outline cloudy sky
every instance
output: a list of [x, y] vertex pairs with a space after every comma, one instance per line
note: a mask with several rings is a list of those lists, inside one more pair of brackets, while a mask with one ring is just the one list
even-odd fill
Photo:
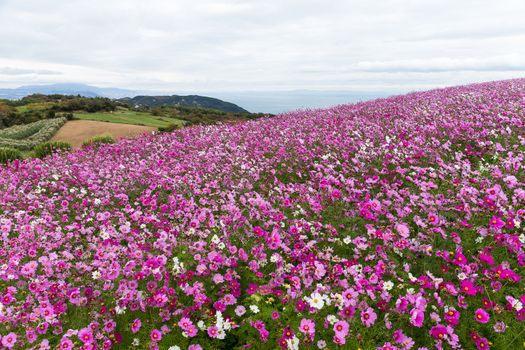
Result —
[[81, 82], [100, 86], [177, 92], [221, 91], [322, 90], [403, 91], [463, 83], [525, 76], [525, 1], [521, 0], [316, 0], [83, 0], [0, 0], [0, 87], [15, 87], [21, 85], [60, 82]]

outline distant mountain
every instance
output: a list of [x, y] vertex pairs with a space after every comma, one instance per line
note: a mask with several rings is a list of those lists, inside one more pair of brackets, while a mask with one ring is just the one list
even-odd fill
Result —
[[[149, 107], [174, 106], [182, 106], [208, 108], [229, 112], [249, 112], [235, 104], [214, 98], [196, 95], [182, 96], [175, 95], [171, 96], [146, 96], [144, 91], [137, 91], [115, 88], [102, 88], [85, 84], [73, 83], [61, 83], [59, 84], [24, 86], [12, 89], [0, 89], [0, 99], [19, 99], [34, 94], [39, 94], [50, 95], [54, 94], [69, 95], [78, 95], [86, 97], [105, 97], [115, 99], [132, 107], [138, 106]], [[132, 98], [129, 96], [137, 96]]]
[[116, 100], [131, 107], [152, 107], [175, 106], [183, 106], [205, 108], [214, 109], [229, 112], [235, 112], [248, 113], [248, 111], [235, 104], [218, 99], [204, 96], [194, 95], [183, 96], [175, 95], [170, 96], [138, 96], [131, 98], [124, 98]]
[[63, 83], [59, 84], [25, 86], [12, 89], [0, 89], [0, 98], [7, 99], [18, 99], [33, 94], [44, 94], [49, 95], [53, 94], [74, 95], [80, 95], [86, 97], [98, 97], [119, 98], [136, 95], [138, 94], [138, 92], [130, 90], [114, 88], [101, 88], [84, 84], [68, 83]]

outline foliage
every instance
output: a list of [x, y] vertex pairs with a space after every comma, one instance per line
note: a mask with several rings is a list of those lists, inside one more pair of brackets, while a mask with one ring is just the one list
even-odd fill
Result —
[[180, 129], [181, 126], [178, 124], [170, 124], [164, 127], [160, 127], [157, 129], [161, 132], [172, 132], [178, 129]]
[[0, 147], [10, 147], [25, 151], [30, 150], [39, 144], [47, 141], [53, 137], [54, 135], [67, 120], [64, 118], [56, 118], [54, 119], [41, 120], [28, 124], [22, 125], [18, 125], [5, 129], [0, 129]]
[[99, 135], [101, 136], [96, 136], [84, 142], [83, 147], [90, 146], [98, 146], [104, 144], [111, 144], [115, 143], [115, 141], [112, 136], [106, 135]]
[[24, 158], [23, 157], [22, 153], [18, 150], [13, 148], [4, 147], [0, 147], [0, 163], [3, 164], [13, 160], [20, 159]]
[[33, 154], [38, 158], [43, 158], [54, 153], [58, 150], [63, 151], [67, 151], [71, 149], [71, 145], [69, 143], [60, 141], [54, 141], [52, 142], [48, 142], [42, 143], [36, 146], [33, 150]]
[[184, 123], [183, 121], [166, 117], [154, 116], [147, 112], [132, 111], [125, 109], [118, 109], [117, 111], [109, 113], [75, 113], [75, 118], [83, 120], [91, 120], [125, 124], [139, 125], [157, 127], [165, 127], [171, 124], [180, 124]]

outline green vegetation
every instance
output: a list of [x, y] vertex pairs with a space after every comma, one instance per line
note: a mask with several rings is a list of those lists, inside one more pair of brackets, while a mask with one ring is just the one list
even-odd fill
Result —
[[0, 164], [3, 164], [16, 159], [22, 159], [23, 157], [22, 152], [17, 149], [6, 147], [0, 147]]
[[60, 118], [41, 120], [31, 123], [23, 125], [18, 125], [5, 129], [0, 130], [0, 147], [8, 147], [17, 149], [23, 151], [31, 150], [38, 144], [48, 141], [60, 128], [66, 121], [66, 119], [62, 117]]
[[183, 125], [184, 121], [177, 119], [161, 116], [155, 116], [148, 112], [134, 111], [122, 108], [120, 108], [114, 112], [80, 113], [75, 113], [74, 116], [76, 119], [101, 121], [124, 124], [129, 124], [156, 127], [166, 127], [173, 124], [176, 125]]
[[160, 127], [157, 129], [161, 132], [172, 132], [178, 129], [180, 129], [181, 126], [177, 124], [170, 124], [164, 127]]
[[55, 141], [53, 142], [46, 142], [38, 145], [34, 148], [33, 153], [35, 157], [39, 158], [43, 158], [57, 151], [57, 150], [66, 151], [71, 149], [71, 145], [69, 143], [60, 141]]
[[[162, 104], [179, 103], [188, 103], [196, 106], [166, 105], [136, 105], [130, 106], [130, 101], [114, 100], [106, 98], [91, 98], [79, 96], [49, 95], [34, 94], [15, 101], [9, 100], [0, 100], [0, 147], [8, 147], [23, 151], [24, 155], [31, 156], [30, 151], [40, 144], [49, 141], [67, 120], [77, 119], [146, 126], [158, 128], [160, 132], [171, 132], [184, 126], [193, 125], [204, 125], [227, 122], [235, 122], [270, 116], [265, 114], [252, 114], [235, 105], [214, 99], [191, 96], [191, 101], [175, 101], [173, 96], [160, 99]], [[39, 158], [52, 153], [54, 145], [46, 144], [39, 147], [36, 153]], [[109, 140], [90, 140], [87, 144], [94, 144], [104, 143]], [[212, 106], [223, 110], [207, 108], [202, 106]], [[154, 96], [153, 101], [160, 98]], [[234, 111], [223, 111], [229, 109]]]
[[271, 116], [269, 115], [260, 113], [238, 112], [226, 112], [214, 109], [179, 106], [171, 106], [169, 107], [163, 107], [151, 109], [146, 109], [154, 115], [163, 116], [175, 119], [179, 119], [185, 121], [186, 125], [205, 124], [214, 124], [220, 122], [225, 122], [242, 121]]
[[89, 146], [98, 146], [104, 144], [111, 144], [115, 143], [115, 141], [113, 137], [106, 135], [102, 135], [100, 136], [96, 136], [85, 142], [83, 144], [84, 147]]

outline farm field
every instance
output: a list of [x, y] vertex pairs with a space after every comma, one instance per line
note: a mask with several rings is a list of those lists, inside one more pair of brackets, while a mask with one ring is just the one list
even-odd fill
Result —
[[53, 118], [55, 119], [38, 120], [40, 121], [22, 125], [18, 125], [8, 128], [0, 129], [0, 147], [8, 147], [24, 151], [29, 151], [39, 144], [49, 140], [64, 124], [66, 122], [66, 118]]
[[180, 125], [184, 125], [184, 121], [172, 118], [161, 116], [154, 116], [150, 113], [144, 112], [140, 112], [122, 109], [118, 109], [117, 111], [111, 112], [83, 113], [74, 113], [74, 117], [77, 119], [86, 120], [90, 120], [106, 122], [125, 124], [138, 125], [156, 127], [165, 127], [173, 124]]
[[78, 148], [86, 141], [96, 136], [106, 135], [111, 136], [116, 139], [118, 138], [135, 136], [157, 130], [155, 127], [124, 124], [86, 120], [72, 120], [74, 121], [69, 121], [53, 136], [52, 141], [63, 141], [69, 143], [74, 148]]
[[434, 90], [323, 109], [291, 112], [273, 117], [229, 124], [191, 126], [169, 133], [147, 134], [108, 145], [90, 147], [45, 158], [13, 162], [0, 167], [0, 344], [9, 349], [359, 349], [519, 349], [525, 340], [525, 78]]

